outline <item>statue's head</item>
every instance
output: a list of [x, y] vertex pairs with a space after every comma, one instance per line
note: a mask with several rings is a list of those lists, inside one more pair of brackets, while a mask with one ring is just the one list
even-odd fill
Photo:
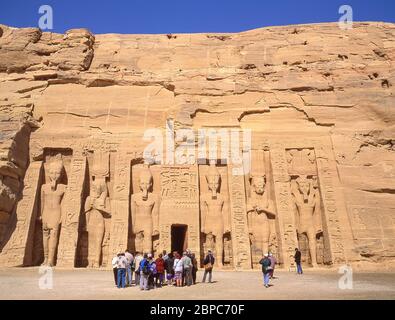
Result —
[[61, 159], [56, 159], [49, 164], [49, 173], [48, 175], [50, 183], [52, 187], [52, 188], [56, 188], [56, 185], [60, 178], [62, 174], [63, 168], [63, 163]]
[[208, 188], [212, 193], [213, 198], [216, 198], [216, 195], [219, 191], [220, 184], [221, 178], [220, 174], [217, 168], [214, 164], [210, 164], [209, 170], [208, 171], [206, 175], [206, 179], [208, 187]]
[[252, 176], [251, 181], [251, 185], [256, 194], [260, 194], [260, 195], [264, 193], [266, 183], [266, 179], [265, 176]]
[[308, 197], [310, 189], [310, 181], [305, 176], [301, 176], [297, 178], [296, 181], [298, 185], [298, 188], [302, 194], [305, 201], [309, 198]]
[[316, 189], [317, 187], [318, 189], [318, 178], [317, 176], [313, 176], [312, 179], [312, 187]]
[[139, 179], [139, 185], [140, 189], [142, 192], [142, 198], [144, 201], [148, 199], [148, 193], [152, 186], [152, 184], [153, 178], [150, 170], [149, 167], [146, 167], [141, 171]]
[[94, 177], [96, 178], [92, 181], [91, 190], [91, 196], [97, 198], [101, 196], [103, 192], [106, 192], [106, 184], [104, 178], [100, 178]]
[[312, 165], [315, 161], [315, 157], [314, 150], [310, 149], [308, 149], [307, 153], [307, 157], [311, 164], [312, 162]]
[[298, 151], [297, 149], [291, 149], [285, 154], [287, 155], [287, 159], [288, 163], [291, 163], [294, 157], [297, 155]]

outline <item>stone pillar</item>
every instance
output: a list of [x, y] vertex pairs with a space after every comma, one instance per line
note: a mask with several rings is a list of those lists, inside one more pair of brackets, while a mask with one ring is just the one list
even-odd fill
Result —
[[75, 267], [80, 217], [82, 209], [82, 202], [86, 173], [86, 156], [74, 156], [71, 161], [70, 170], [66, 194], [63, 200], [62, 213], [62, 223], [60, 232], [56, 266], [63, 267], [68, 267], [70, 268]]
[[15, 225], [15, 229], [9, 224], [10, 232], [12, 231], [12, 235], [4, 247], [0, 255], [0, 265], [5, 266], [27, 266], [32, 264], [32, 253], [35, 223], [37, 216], [38, 204], [40, 196], [40, 190], [43, 172], [42, 164], [41, 160], [36, 162], [32, 162], [27, 169], [24, 180], [24, 186], [21, 199], [17, 205], [15, 216], [10, 219], [10, 223]]
[[123, 252], [127, 249], [128, 243], [129, 221], [129, 200], [130, 190], [131, 168], [131, 161], [130, 157], [126, 155], [126, 153], [122, 151], [118, 151], [115, 163], [114, 177], [113, 194], [111, 201], [111, 221], [110, 234], [109, 249], [107, 261], [107, 266], [111, 268], [111, 260], [118, 252]]
[[323, 218], [326, 224], [329, 238], [329, 247], [332, 263], [337, 264], [348, 262], [350, 260], [354, 260], [356, 253], [353, 251], [354, 243], [352, 231], [341, 187], [336, 168], [336, 162], [333, 155], [333, 149], [330, 140], [325, 142], [316, 147], [317, 169], [324, 210]]
[[281, 254], [283, 261], [282, 261], [285, 268], [289, 268], [294, 262], [293, 257], [295, 252], [294, 250], [298, 245], [295, 224], [294, 210], [291, 192], [286, 158], [285, 153], [285, 147], [281, 144], [275, 144], [270, 147], [270, 156], [273, 173], [274, 188], [276, 204], [280, 241], [279, 247], [282, 251]]
[[[252, 266], [251, 262], [250, 245], [248, 225], [247, 220], [245, 186], [244, 174], [239, 174], [243, 171], [242, 167], [234, 168], [230, 163], [228, 166], [228, 183], [230, 203], [230, 212], [231, 232], [232, 242], [233, 260], [234, 268], [237, 270], [249, 270]], [[240, 172], [235, 176], [233, 168]]]

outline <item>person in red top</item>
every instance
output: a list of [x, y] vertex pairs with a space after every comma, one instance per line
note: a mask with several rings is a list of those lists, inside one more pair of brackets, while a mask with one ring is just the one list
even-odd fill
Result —
[[[157, 272], [155, 279], [155, 286], [158, 287], [162, 287], [164, 279], [165, 267], [165, 262], [163, 258], [162, 259], [162, 254], [159, 254], [159, 257], [155, 260]], [[158, 281], [159, 279], [159, 283], [158, 285]]]

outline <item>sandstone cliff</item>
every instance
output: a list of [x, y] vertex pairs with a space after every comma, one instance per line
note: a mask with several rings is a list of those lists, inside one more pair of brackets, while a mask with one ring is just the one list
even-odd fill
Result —
[[173, 118], [177, 126], [198, 127], [211, 124], [251, 128], [255, 131], [303, 131], [308, 136], [310, 130], [323, 130], [330, 133], [340, 181], [355, 241], [355, 249], [361, 261], [393, 261], [395, 256], [395, 113], [394, 105], [395, 65], [395, 24], [373, 23], [355, 23], [352, 30], [340, 30], [337, 24], [300, 25], [264, 28], [234, 34], [94, 35], [83, 29], [70, 30], [63, 35], [45, 32], [35, 28], [16, 29], [0, 24], [0, 235], [5, 236], [9, 218], [14, 212], [23, 188], [24, 175], [30, 160], [41, 158], [37, 146], [53, 140], [67, 140], [71, 145], [81, 138], [116, 140], [128, 134], [132, 146], [142, 146], [141, 135], [148, 128], [164, 128], [166, 119]]

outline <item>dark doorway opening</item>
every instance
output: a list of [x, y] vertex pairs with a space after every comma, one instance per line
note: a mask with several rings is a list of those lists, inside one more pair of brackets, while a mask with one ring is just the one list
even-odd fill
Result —
[[178, 225], [172, 225], [171, 228], [171, 250], [172, 252], [176, 251], [181, 255], [187, 248], [187, 225], [180, 225], [176, 224]]

